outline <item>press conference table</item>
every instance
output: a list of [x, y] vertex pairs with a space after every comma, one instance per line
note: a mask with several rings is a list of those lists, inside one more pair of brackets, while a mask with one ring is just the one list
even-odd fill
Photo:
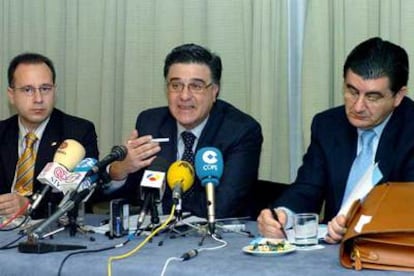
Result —
[[[233, 233], [222, 233], [222, 238], [229, 243], [226, 247], [216, 250], [201, 251], [196, 257], [184, 262], [174, 261], [169, 263], [165, 275], [309, 275], [398, 275], [407, 273], [397, 272], [365, 270], [359, 272], [343, 268], [340, 264], [338, 259], [339, 245], [325, 245], [325, 248], [312, 251], [298, 251], [283, 255], [273, 256], [258, 256], [246, 254], [241, 249], [248, 244], [252, 238]], [[173, 239], [167, 238], [161, 247], [157, 244], [165, 234], [154, 237], [153, 241], [147, 244], [135, 254], [125, 259], [117, 260], [112, 263], [112, 275], [160, 275], [167, 259], [171, 257], [179, 257], [190, 249], [199, 248], [200, 234], [195, 233], [187, 236]], [[57, 275], [59, 266], [63, 259], [72, 251], [68, 251], [39, 254], [20, 253], [16, 248], [4, 250], [0, 250], [0, 275]], [[62, 275], [107, 275], [107, 257], [121, 255], [135, 248], [144, 238], [134, 239], [123, 247], [102, 252], [72, 255], [63, 266]], [[88, 250], [101, 248], [120, 243], [126, 238], [110, 239], [100, 234], [77, 234], [72, 238], [67, 231], [59, 232], [53, 239], [47, 239], [43, 241], [54, 244], [69, 244], [86, 245]], [[0, 246], [3, 246], [18, 237], [17, 232], [0, 232]], [[202, 247], [212, 247], [220, 244], [209, 236], [204, 241]], [[257, 234], [256, 222], [248, 221], [246, 225], [247, 229]], [[92, 221], [98, 221], [97, 217], [93, 217]], [[87, 222], [91, 221], [91, 217], [87, 217]], [[25, 237], [20, 241], [27, 241]]]

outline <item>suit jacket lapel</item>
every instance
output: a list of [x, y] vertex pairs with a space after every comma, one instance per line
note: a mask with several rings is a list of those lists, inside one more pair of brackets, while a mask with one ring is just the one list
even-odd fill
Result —
[[223, 112], [223, 108], [222, 104], [220, 100], [217, 100], [212, 109], [210, 112], [208, 120], [200, 136], [199, 140], [197, 144], [196, 151], [197, 153], [197, 150], [203, 147], [210, 146], [214, 146], [213, 141], [215, 141], [215, 137], [219, 130], [219, 127], [221, 127], [221, 124], [216, 122], [221, 122], [223, 119], [224, 114]]
[[379, 140], [379, 142], [376, 153], [375, 161], [378, 162], [379, 167], [384, 177], [382, 178], [388, 179], [388, 178], [393, 166], [396, 149], [396, 143], [399, 141], [395, 139], [399, 135], [398, 133], [400, 129], [401, 120], [394, 120], [395, 116], [393, 114], [392, 116], [387, 124], [384, 129]]
[[177, 128], [176, 121], [170, 116], [167, 117], [167, 118], [160, 127], [159, 131], [161, 136], [163, 137], [167, 137], [171, 140], [167, 143], [163, 143], [161, 146], [161, 151], [160, 155], [164, 157], [168, 161], [172, 163], [173, 162], [177, 160]]
[[3, 140], [3, 144], [1, 147], [2, 163], [4, 167], [4, 172], [7, 183], [12, 183], [15, 175], [17, 160], [18, 162], [18, 137], [19, 133], [18, 126], [17, 116], [14, 116], [11, 120], [11, 122], [8, 127], [5, 131]]
[[347, 182], [348, 176], [354, 160], [356, 156], [357, 142], [357, 136], [358, 136], [356, 128], [349, 124], [347, 118], [346, 120], [341, 122], [345, 122], [345, 125], [341, 127], [337, 124], [334, 126], [336, 130], [335, 141], [331, 153], [329, 153], [333, 159], [334, 159], [332, 163], [334, 167], [332, 171], [336, 171], [336, 177], [334, 176], [332, 180], [333, 186], [336, 190], [333, 195], [336, 197], [335, 201], [337, 205], [338, 210], [342, 202], [343, 193], [344, 193]]
[[55, 111], [51, 115], [50, 119], [46, 127], [39, 145], [38, 151], [36, 159], [35, 170], [35, 175], [39, 174], [46, 164], [48, 162], [52, 161], [55, 153], [57, 149], [62, 141], [62, 127], [63, 127], [61, 118], [57, 115]]

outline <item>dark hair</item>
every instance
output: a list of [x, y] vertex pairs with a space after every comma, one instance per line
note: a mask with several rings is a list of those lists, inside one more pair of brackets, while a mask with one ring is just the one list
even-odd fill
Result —
[[407, 85], [409, 73], [409, 65], [408, 56], [405, 50], [401, 47], [388, 41], [385, 41], [378, 37], [373, 37], [361, 43], [354, 48], [348, 56], [345, 62], [343, 70], [344, 79], [349, 68], [356, 74], [365, 79], [374, 79], [382, 77], [389, 77], [390, 88], [394, 95], [403, 87]]
[[45, 63], [50, 69], [52, 73], [52, 77], [53, 83], [55, 83], [56, 75], [55, 69], [52, 61], [48, 58], [47, 57], [37, 53], [24, 53], [14, 57], [11, 61], [8, 68], [8, 81], [9, 87], [13, 87], [14, 75], [15, 71], [19, 64], [38, 64]]
[[164, 69], [164, 78], [166, 78], [168, 74], [170, 66], [176, 63], [193, 63], [204, 64], [208, 66], [211, 72], [212, 78], [213, 83], [220, 85], [220, 82], [222, 70], [222, 65], [220, 57], [202, 46], [190, 43], [182, 45], [175, 48], [168, 54], [165, 60]]

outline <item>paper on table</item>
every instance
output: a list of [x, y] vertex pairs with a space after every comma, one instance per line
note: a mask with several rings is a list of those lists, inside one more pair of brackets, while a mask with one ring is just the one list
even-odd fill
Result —
[[357, 200], [363, 199], [369, 192], [379, 181], [383, 176], [378, 166], [378, 162], [369, 167], [362, 177], [355, 186], [347, 200], [342, 204], [341, 208], [338, 213], [339, 216], [341, 214], [346, 216], [354, 201]]

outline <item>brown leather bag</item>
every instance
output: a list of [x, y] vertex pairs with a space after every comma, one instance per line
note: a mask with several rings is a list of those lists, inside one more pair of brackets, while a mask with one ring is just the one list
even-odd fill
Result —
[[366, 197], [363, 202], [358, 201], [352, 206], [348, 216], [347, 229], [340, 246], [340, 258], [341, 264], [345, 267], [360, 270], [364, 268], [386, 270], [409, 271], [414, 271], [414, 182], [388, 182], [374, 187]]

